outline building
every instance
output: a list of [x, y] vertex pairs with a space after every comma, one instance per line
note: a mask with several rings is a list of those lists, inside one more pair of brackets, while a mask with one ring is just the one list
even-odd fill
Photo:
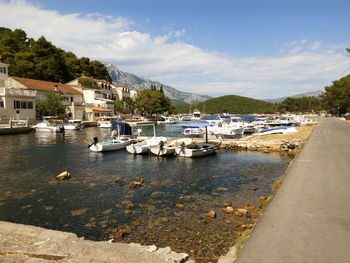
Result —
[[100, 87], [96, 89], [83, 87], [79, 82], [79, 78], [73, 80], [67, 83], [66, 84], [71, 86], [82, 93], [85, 107], [85, 119], [89, 121], [98, 121], [110, 116], [114, 115], [114, 103], [112, 89], [112, 85], [104, 80], [100, 80], [89, 77], [82, 75], [83, 78], [87, 78], [92, 80]]
[[123, 85], [112, 84], [112, 89], [113, 99], [116, 100], [123, 101], [127, 98], [131, 98], [130, 89], [127, 87]]
[[41, 101], [46, 100], [46, 96], [47, 92], [55, 92], [61, 95], [62, 99], [62, 103], [66, 108], [66, 113], [70, 115], [71, 118], [76, 119], [84, 119], [85, 107], [83, 103], [83, 94], [77, 90], [70, 86], [65, 84], [46, 81], [17, 77], [12, 76], [8, 78], [6, 82], [6, 86], [9, 87], [20, 90], [25, 90], [36, 91], [35, 101]]
[[12, 86], [7, 86], [8, 78], [8, 65], [0, 61], [0, 120], [7, 121], [11, 119], [20, 120], [27, 120], [32, 123], [35, 121], [35, 105], [36, 91], [25, 88], [19, 89]]

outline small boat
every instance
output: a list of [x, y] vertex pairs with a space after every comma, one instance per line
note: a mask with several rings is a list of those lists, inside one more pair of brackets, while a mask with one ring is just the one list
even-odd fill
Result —
[[98, 138], [96, 137], [94, 137], [94, 142], [87, 147], [92, 151], [96, 152], [100, 152], [113, 151], [123, 149], [132, 143], [132, 139], [130, 138], [121, 138], [109, 140], [101, 142], [98, 142]]
[[57, 133], [64, 133], [65, 129], [63, 124], [61, 124], [57, 126], [52, 126], [48, 121], [44, 121], [42, 122], [37, 124], [32, 127], [37, 131], [35, 132], [40, 132]]
[[138, 143], [128, 145], [126, 148], [129, 153], [134, 154], [145, 154], [149, 152], [151, 147], [159, 145], [161, 141], [164, 142], [166, 142], [167, 138], [163, 137], [153, 137], [151, 138]]
[[108, 122], [106, 123], [102, 123], [98, 126], [101, 128], [111, 128], [112, 127], [112, 123]]
[[269, 129], [263, 129], [258, 131], [257, 134], [257, 135], [261, 135], [278, 134], [284, 134], [293, 133], [297, 132], [297, 129], [295, 127], [291, 126], [280, 126], [282, 127], [278, 127]]
[[185, 143], [185, 145], [190, 145], [188, 144], [192, 143], [192, 139], [186, 138], [181, 138], [183, 139], [174, 140], [167, 143], [165, 143], [162, 141], [160, 141], [159, 145], [155, 146], [152, 146], [150, 149], [151, 153], [152, 153], [158, 156], [166, 156], [175, 155], [175, 148], [181, 146], [182, 143]]
[[173, 117], [163, 117], [164, 120], [160, 121], [157, 121], [157, 124], [176, 124], [178, 120], [177, 118]]
[[122, 122], [114, 122], [112, 125], [113, 130], [111, 134], [111, 140], [104, 141], [102, 142], [98, 142], [98, 138], [96, 137], [93, 138], [94, 142], [87, 146], [91, 151], [98, 152], [102, 152], [118, 150], [123, 149], [132, 143], [134, 141], [131, 139], [132, 133], [132, 129], [129, 124]]
[[192, 116], [191, 120], [194, 121], [202, 119], [201, 118], [201, 112], [199, 110], [195, 109]]
[[63, 124], [65, 130], [80, 130], [82, 127], [80, 124]]
[[187, 145], [183, 144], [175, 149], [176, 154], [181, 157], [189, 157], [187, 158], [199, 157], [214, 154], [221, 142], [219, 141], [211, 141], [207, 142], [194, 143]]
[[[145, 154], [149, 152], [151, 147], [159, 145], [161, 142], [162, 141], [163, 143], [166, 142], [167, 138], [165, 137], [156, 137], [155, 126], [154, 122], [153, 124], [151, 124], [153, 127], [153, 132], [154, 136], [151, 138], [138, 143], [134, 143], [130, 145], [129, 144], [126, 148], [128, 152], [135, 155], [138, 154]], [[149, 126], [149, 124], [143, 124], [145, 125], [140, 125], [143, 126]]]

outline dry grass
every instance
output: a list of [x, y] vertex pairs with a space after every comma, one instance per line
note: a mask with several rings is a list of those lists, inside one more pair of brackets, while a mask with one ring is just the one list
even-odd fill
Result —
[[280, 134], [264, 135], [260, 136], [256, 135], [251, 135], [253, 136], [246, 137], [246, 140], [251, 141], [251, 140], [268, 141], [274, 141], [287, 140], [289, 141], [294, 139], [298, 139], [303, 141], [307, 140], [315, 126], [316, 125], [311, 125], [313, 126], [304, 126], [296, 127], [297, 131], [296, 133], [286, 134]]

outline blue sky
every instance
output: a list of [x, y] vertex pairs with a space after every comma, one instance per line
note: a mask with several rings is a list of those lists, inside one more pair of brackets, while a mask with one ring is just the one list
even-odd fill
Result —
[[110, 62], [122, 70], [172, 86], [180, 90], [215, 96], [232, 94], [258, 98], [271, 98], [322, 89], [325, 85], [330, 85], [332, 81], [350, 73], [350, 56], [343, 50], [350, 45], [350, 1], [328, 0], [293, 0], [254, 0], [120, 0], [80, 1], [26, 0], [18, 1], [0, 0], [0, 10], [7, 10], [0, 18], [0, 26], [24, 29], [30, 37], [36, 38], [43, 35], [56, 45], [79, 55]]

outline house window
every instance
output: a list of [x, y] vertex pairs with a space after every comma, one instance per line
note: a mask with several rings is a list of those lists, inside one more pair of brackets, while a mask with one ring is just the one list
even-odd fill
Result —
[[21, 101], [21, 109], [27, 109], [27, 102], [25, 101]]
[[0, 73], [6, 74], [6, 67], [0, 67]]
[[4, 103], [1, 99], [0, 104], [0, 108], [4, 108]]
[[72, 96], [71, 98], [71, 102], [75, 101], [74, 100]]
[[100, 117], [100, 113], [94, 113], [95, 118], [96, 117]]
[[28, 101], [28, 109], [33, 109], [33, 102], [32, 101]]
[[14, 101], [14, 109], [20, 109], [21, 107], [21, 102], [19, 101]]

